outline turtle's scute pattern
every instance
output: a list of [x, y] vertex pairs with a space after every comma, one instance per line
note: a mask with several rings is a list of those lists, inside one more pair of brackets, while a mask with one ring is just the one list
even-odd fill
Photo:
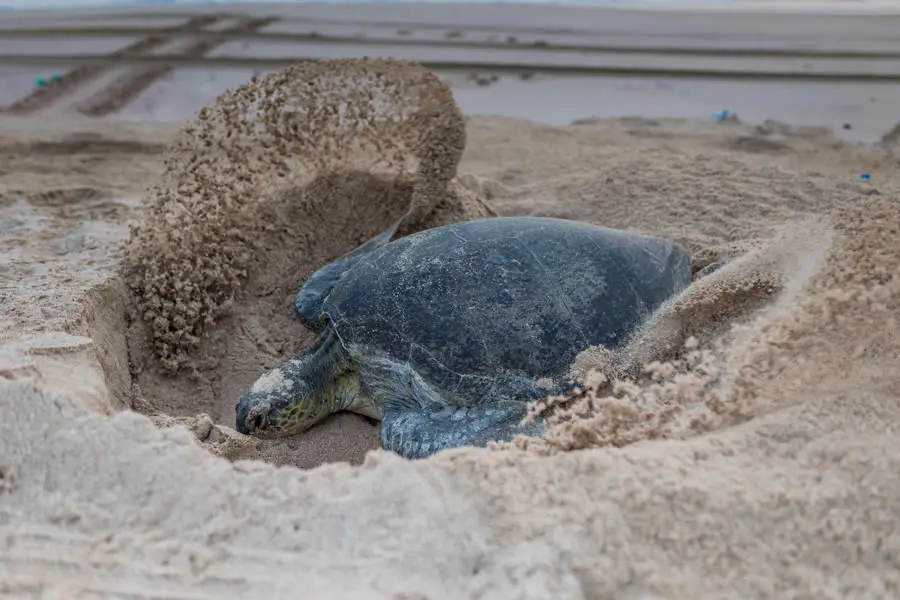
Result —
[[425, 231], [396, 240], [361, 258], [325, 299], [323, 310], [346, 344], [352, 344], [360, 354], [382, 354], [408, 364], [450, 402], [478, 405], [508, 375], [531, 379], [563, 377], [578, 352], [590, 346], [618, 347], [648, 313], [691, 282], [691, 270], [688, 252], [671, 242], [574, 221], [528, 217], [507, 217], [458, 223]]

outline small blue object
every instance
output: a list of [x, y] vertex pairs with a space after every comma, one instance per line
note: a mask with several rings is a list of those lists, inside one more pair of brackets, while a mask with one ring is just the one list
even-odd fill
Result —
[[868, 180], [870, 179], [870, 174], [866, 173], [864, 173], [860, 175], [860, 177], [861, 179]]
[[723, 109], [712, 114], [712, 118], [716, 120], [721, 121], [726, 119], [730, 116], [730, 111], [726, 109]]
[[35, 83], [38, 87], [42, 87], [46, 85], [50, 82], [56, 82], [61, 80], [63, 76], [57, 73], [51, 76], [50, 78], [38, 77], [35, 78]]

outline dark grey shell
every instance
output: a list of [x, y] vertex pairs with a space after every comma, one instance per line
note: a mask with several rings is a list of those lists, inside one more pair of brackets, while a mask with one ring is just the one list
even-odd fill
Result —
[[462, 222], [424, 231], [382, 244], [367, 254], [354, 254], [354, 261], [336, 282], [333, 276], [324, 290], [321, 283], [304, 288], [307, 297], [323, 298], [320, 311], [332, 322], [347, 349], [362, 354], [379, 353], [407, 363], [450, 401], [468, 404], [476, 401], [499, 374], [562, 380], [578, 352], [597, 344], [613, 349], [623, 343], [648, 314], [691, 282], [690, 256], [683, 248], [667, 240], [615, 230], [575, 221], [532, 217], [501, 217]]

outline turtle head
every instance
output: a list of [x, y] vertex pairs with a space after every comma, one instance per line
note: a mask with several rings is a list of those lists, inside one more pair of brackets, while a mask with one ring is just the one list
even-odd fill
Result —
[[345, 350], [333, 327], [329, 325], [312, 346], [279, 367], [260, 376], [236, 404], [236, 428], [240, 433], [262, 437], [278, 437], [301, 433], [331, 414], [347, 409], [366, 414], [359, 393], [359, 373], [356, 362]]
[[240, 433], [262, 437], [278, 437], [298, 434], [310, 428], [329, 415], [347, 409], [367, 414], [360, 406], [358, 374], [350, 362], [320, 346], [317, 352], [307, 352], [260, 376], [236, 404], [236, 428]]
[[289, 435], [301, 432], [313, 426], [331, 412], [323, 401], [322, 394], [317, 392], [318, 386], [311, 385], [304, 373], [304, 361], [300, 359], [292, 359], [283, 365], [260, 376], [240, 399], [236, 406], [236, 428], [240, 433], [262, 437], [272, 437]]

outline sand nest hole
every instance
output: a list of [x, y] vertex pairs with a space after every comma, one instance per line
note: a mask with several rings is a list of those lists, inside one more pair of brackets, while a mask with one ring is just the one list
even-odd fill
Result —
[[[248, 438], [233, 431], [235, 400], [262, 372], [277, 365], [312, 341], [313, 335], [294, 319], [291, 304], [298, 287], [314, 270], [360, 244], [403, 215], [400, 235], [452, 222], [496, 215], [468, 179], [455, 177], [466, 139], [464, 121], [449, 89], [423, 67], [401, 61], [365, 59], [311, 62], [260, 78], [222, 96], [183, 130], [166, 154], [166, 173], [145, 201], [142, 218], [124, 247], [121, 276], [90, 292], [73, 331], [93, 338], [116, 409], [133, 409], [148, 415], [160, 426], [184, 423], [212, 453], [231, 459], [256, 459], [308, 468], [326, 462], [361, 462], [366, 452], [378, 447], [377, 425], [353, 414], [338, 414], [301, 436], [276, 440]], [[697, 254], [699, 264], [724, 256], [731, 262], [673, 299], [641, 330], [628, 350], [626, 369], [602, 352], [586, 351], [573, 368], [586, 378], [584, 390], [537, 405], [535, 412], [550, 413], [552, 427], [544, 439], [519, 440], [507, 445], [541, 453], [629, 443], [647, 438], [696, 434], [714, 422], [740, 422], [741, 413], [721, 408], [722, 374], [726, 372], [734, 326], [769, 305], [786, 290], [796, 292], [822, 262], [828, 235], [810, 251], [808, 225], [766, 243]]]

